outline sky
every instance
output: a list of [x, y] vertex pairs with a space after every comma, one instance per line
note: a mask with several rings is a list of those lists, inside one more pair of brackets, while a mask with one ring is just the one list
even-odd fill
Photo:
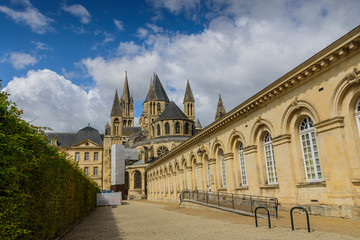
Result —
[[121, 94], [127, 70], [130, 91], [135, 103], [135, 123], [139, 119], [153, 73], [157, 73], [169, 97], [182, 109], [187, 79], [189, 79], [195, 99], [196, 116], [204, 127], [214, 121], [219, 93], [228, 112], [360, 24], [360, 4], [358, 0], [303, 0], [205, 0], [68, 0], [52, 1], [44, 0], [0, 0], [0, 75], [2, 89], [10, 94], [10, 98], [24, 111], [23, 118], [34, 125], [48, 127], [59, 132], [75, 132], [89, 124], [103, 133], [106, 122], [110, 120], [111, 108], [116, 88]]

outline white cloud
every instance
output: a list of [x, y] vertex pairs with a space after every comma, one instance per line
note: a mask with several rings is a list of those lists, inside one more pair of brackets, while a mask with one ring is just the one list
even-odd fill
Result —
[[[97, 85], [107, 89], [122, 88], [123, 77], [121, 73], [128, 70], [130, 89], [136, 101], [142, 102], [147, 94], [150, 79], [153, 71], [157, 72], [164, 86], [172, 91], [167, 90], [170, 99], [172, 99], [181, 107], [188, 77], [196, 99], [196, 114], [204, 127], [214, 119], [218, 96], [220, 92], [226, 108], [229, 111], [302, 62], [356, 26], [352, 19], [356, 19], [360, 9], [360, 5], [315, 2], [302, 2], [293, 7], [287, 1], [275, 1], [277, 8], [266, 11], [261, 1], [223, 1], [222, 5], [214, 5], [215, 10], [223, 10], [218, 17], [212, 19], [202, 33], [190, 35], [165, 31], [148, 24], [143, 28], [138, 29], [138, 36], [144, 39], [144, 43], [124, 42], [119, 44], [120, 57], [105, 59], [101, 57], [84, 59], [82, 63], [91, 77], [95, 80]], [[136, 116], [142, 114], [137, 111]]]
[[42, 42], [38, 41], [31, 41], [32, 44], [34, 44], [36, 49], [43, 50], [51, 50], [52, 48], [48, 46], [48, 45]]
[[[87, 92], [78, 86], [73, 84], [62, 76], [48, 69], [43, 70], [29, 71], [25, 77], [15, 77], [8, 84], [4, 90], [9, 93], [12, 101], [16, 102], [19, 108], [24, 110], [23, 118], [35, 125], [51, 127], [56, 131], [76, 131], [85, 126], [89, 123], [102, 133], [107, 120], [112, 102], [110, 98], [105, 100], [97, 88], [92, 88]], [[106, 102], [105, 106], [102, 102]]]
[[124, 23], [122, 21], [115, 19], [114, 18], [114, 23], [117, 28], [119, 31], [123, 31], [124, 29]]
[[79, 18], [81, 22], [85, 24], [90, 22], [91, 18], [91, 16], [87, 9], [83, 6], [79, 4], [73, 4], [75, 5], [71, 5], [67, 6], [65, 5], [61, 8], [65, 11]]
[[32, 56], [29, 54], [22, 53], [16, 52], [12, 52], [10, 55], [9, 59], [12, 64], [14, 68], [19, 69], [23, 69], [26, 67], [30, 65], [31, 66], [35, 65], [38, 61], [39, 60], [35, 58], [37, 57]]
[[14, 4], [18, 4], [22, 5], [25, 9], [22, 11], [17, 11], [3, 5], [0, 5], [0, 12], [3, 12], [17, 23], [20, 24], [28, 25], [31, 29], [33, 31], [40, 34], [43, 34], [48, 31], [52, 29], [50, 25], [53, 20], [53, 19], [47, 17], [42, 14], [37, 8], [33, 7], [29, 0], [19, 0], [17, 1], [13, 1]]

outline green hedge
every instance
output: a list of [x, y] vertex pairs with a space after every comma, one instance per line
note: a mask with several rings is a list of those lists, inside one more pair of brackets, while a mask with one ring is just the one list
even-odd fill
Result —
[[0, 90], [0, 239], [50, 239], [58, 236], [70, 226], [96, 206], [96, 194], [99, 190], [96, 184], [88, 178], [84, 174], [74, 163], [66, 159], [66, 155], [52, 146], [47, 145], [47, 139], [43, 134], [43, 129], [35, 127], [20, 118], [22, 112], [17, 109], [16, 105], [7, 100], [9, 95]]

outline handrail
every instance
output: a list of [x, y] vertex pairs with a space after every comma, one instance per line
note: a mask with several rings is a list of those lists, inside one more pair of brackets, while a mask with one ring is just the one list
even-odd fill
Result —
[[308, 231], [310, 234], [310, 230], [309, 215], [307, 209], [303, 208], [305, 207], [296, 206], [294, 207], [290, 210], [291, 222], [292, 231], [294, 231], [293, 216], [293, 210], [296, 209], [301, 209], [305, 211], [306, 213], [307, 221], [307, 225]]
[[261, 209], [265, 209], [267, 211], [268, 217], [268, 223], [270, 230], [271, 228], [270, 215], [269, 211], [267, 207], [260, 207], [262, 206], [258, 207], [255, 209], [255, 219], [256, 227], [258, 227], [257, 216], [257, 210], [261, 208]]
[[254, 216], [254, 209], [257, 207], [267, 207], [271, 216], [277, 218], [278, 218], [278, 205], [279, 207], [278, 199], [274, 197], [261, 196], [240, 194], [236, 194], [221, 192], [211, 192], [199, 190], [182, 190], [180, 196], [180, 202], [188, 201], [208, 206], [231, 211], [252, 216]]

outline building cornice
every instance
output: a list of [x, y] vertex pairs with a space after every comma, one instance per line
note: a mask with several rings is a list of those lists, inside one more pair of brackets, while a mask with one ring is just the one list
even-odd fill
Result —
[[309, 81], [320, 74], [328, 70], [331, 66], [356, 53], [359, 52], [360, 34], [360, 25], [354, 29], [305, 61], [269, 85], [241, 104], [236, 107], [226, 114], [209, 125], [201, 131], [169, 152], [164, 156], [148, 166], [146, 169], [149, 169], [158, 165], [165, 161], [169, 158], [179, 153], [188, 147], [199, 143], [212, 134], [222, 129], [226, 126], [247, 116], [263, 106], [268, 104], [288, 92]]

